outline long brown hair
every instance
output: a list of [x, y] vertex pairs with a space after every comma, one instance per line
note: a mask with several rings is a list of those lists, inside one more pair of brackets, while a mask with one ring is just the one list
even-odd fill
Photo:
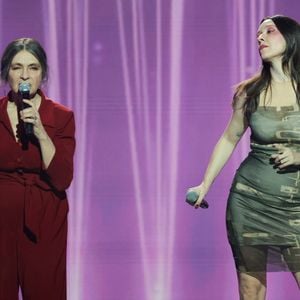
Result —
[[[277, 28], [283, 36], [286, 42], [286, 48], [283, 54], [282, 63], [282, 67], [285, 74], [291, 77], [293, 87], [295, 91], [298, 104], [300, 107], [300, 24], [294, 20], [288, 17], [280, 15], [276, 15], [271, 17], [267, 17], [262, 20], [260, 24], [266, 20], [270, 19], [274, 22]], [[262, 67], [260, 72], [249, 79], [242, 82], [237, 86], [233, 99], [233, 106], [240, 96], [241, 95], [246, 95], [246, 100], [244, 104], [244, 111], [248, 120], [253, 112], [255, 112], [259, 103], [259, 97], [262, 92], [270, 88], [271, 90], [271, 82], [270, 63], [262, 60]], [[264, 101], [264, 107], [265, 105], [265, 99]]]

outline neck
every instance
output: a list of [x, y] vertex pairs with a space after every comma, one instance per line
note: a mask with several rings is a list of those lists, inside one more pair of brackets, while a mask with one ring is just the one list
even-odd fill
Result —
[[270, 71], [272, 80], [274, 82], [287, 82], [291, 81], [291, 77], [284, 72], [282, 68], [282, 61], [280, 60], [276, 60], [271, 63]]

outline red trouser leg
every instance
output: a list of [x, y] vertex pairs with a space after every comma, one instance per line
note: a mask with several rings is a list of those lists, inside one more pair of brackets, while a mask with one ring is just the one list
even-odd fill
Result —
[[6, 230], [0, 229], [0, 299], [13, 300], [18, 300], [18, 275], [17, 258], [17, 254], [16, 235], [10, 233]]
[[23, 300], [66, 300], [66, 251], [67, 229], [67, 214], [68, 206], [66, 200], [60, 201], [49, 192], [41, 191], [45, 203], [44, 212], [40, 225], [40, 236], [36, 243], [30, 240], [24, 231], [24, 187], [19, 184], [2, 184], [0, 181], [0, 300], [17, 300], [19, 285], [21, 286]]
[[22, 222], [23, 204], [21, 191], [14, 186], [16, 185], [6, 185], [4, 186], [0, 185], [0, 299], [11, 300], [18, 300], [18, 290], [19, 286], [18, 281], [18, 258], [17, 254], [18, 242], [18, 235], [22, 227]]
[[19, 248], [19, 273], [21, 289], [22, 289], [23, 300], [66, 300], [66, 250], [67, 228], [67, 219], [58, 230], [49, 236], [42, 238], [35, 243], [29, 240], [25, 234], [21, 237]]

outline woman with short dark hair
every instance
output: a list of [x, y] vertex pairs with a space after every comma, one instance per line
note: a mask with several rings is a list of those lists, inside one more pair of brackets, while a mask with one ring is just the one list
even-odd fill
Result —
[[69, 109], [46, 97], [41, 89], [41, 85], [47, 78], [48, 70], [46, 53], [38, 41], [28, 38], [13, 40], [5, 49], [1, 61], [1, 78], [10, 86], [10, 92], [0, 100], [0, 262], [0, 298], [9, 300], [18, 299], [18, 290], [21, 286], [23, 299], [38, 300], [61, 300], [66, 299], [66, 255], [68, 202], [65, 190], [69, 187], [73, 177], [73, 158], [75, 146], [74, 133], [75, 129], [73, 112]]

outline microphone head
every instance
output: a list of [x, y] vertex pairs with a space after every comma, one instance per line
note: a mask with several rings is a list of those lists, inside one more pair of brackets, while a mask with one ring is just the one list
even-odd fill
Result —
[[30, 83], [24, 82], [23, 82], [19, 84], [19, 89], [18, 89], [21, 94], [30, 93], [30, 89], [31, 87]]
[[195, 203], [197, 200], [199, 196], [200, 195], [196, 192], [194, 191], [190, 191], [186, 194], [186, 198], [188, 202]]
[[[199, 195], [200, 194], [195, 191], [188, 191], [186, 194], [186, 202], [191, 205], [192, 205], [193, 207], [198, 199]], [[201, 208], [205, 208], [205, 209], [209, 207], [209, 206], [208, 202], [204, 199], [203, 199], [200, 205]]]

